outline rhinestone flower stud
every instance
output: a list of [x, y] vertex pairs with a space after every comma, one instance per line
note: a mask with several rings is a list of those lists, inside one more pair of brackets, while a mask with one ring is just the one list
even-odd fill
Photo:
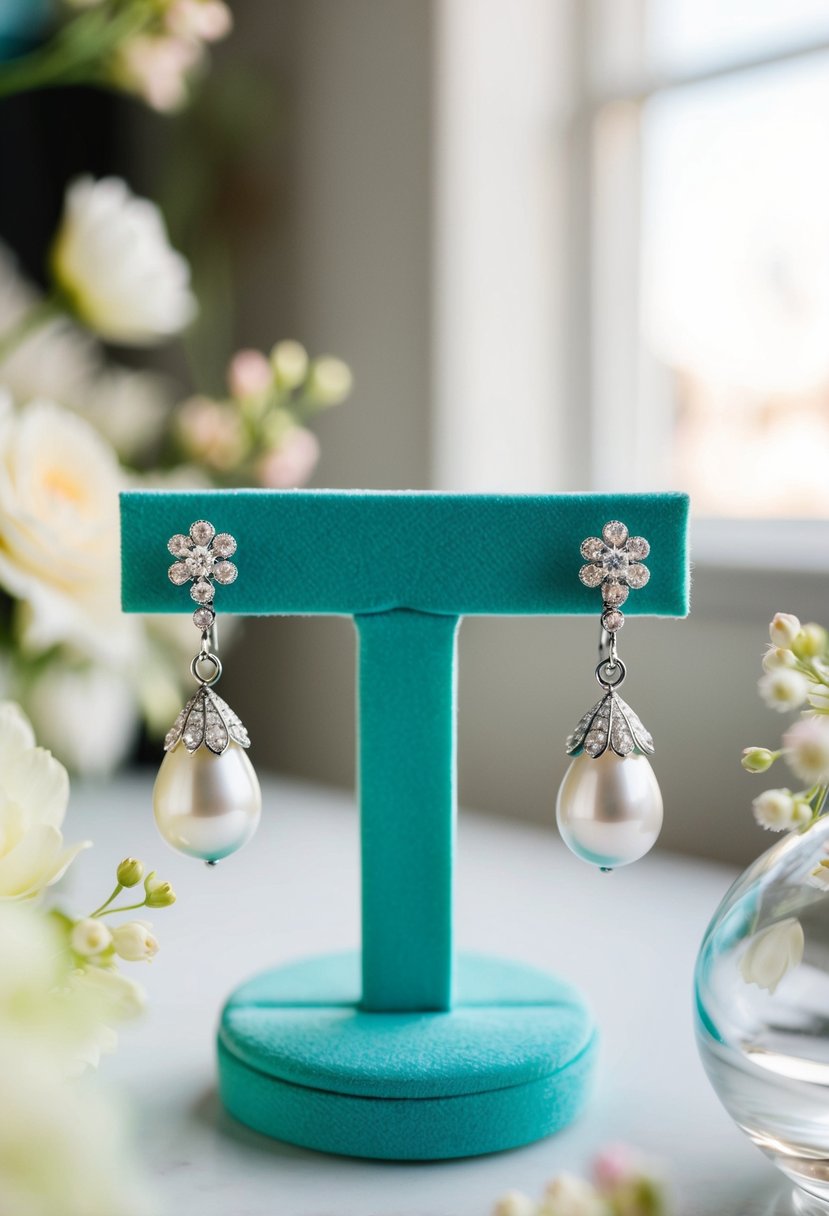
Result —
[[170, 538], [167, 548], [176, 561], [168, 568], [168, 577], [176, 586], [191, 582], [190, 595], [197, 605], [193, 618], [197, 627], [204, 633], [211, 628], [216, 614], [212, 606], [215, 594], [215, 584], [228, 585], [236, 580], [238, 572], [236, 565], [230, 559], [238, 548], [235, 538], [227, 532], [216, 533], [214, 526], [206, 520], [198, 520], [192, 524], [187, 535], [177, 534]]
[[650, 576], [649, 570], [643, 563], [650, 551], [650, 545], [643, 536], [630, 536], [626, 524], [614, 519], [604, 525], [601, 537], [588, 537], [581, 543], [580, 552], [586, 563], [579, 572], [580, 581], [587, 587], [601, 589], [604, 606], [601, 623], [609, 633], [615, 633], [624, 625], [624, 617], [621, 607], [627, 599], [631, 589], [640, 589], [646, 585]]

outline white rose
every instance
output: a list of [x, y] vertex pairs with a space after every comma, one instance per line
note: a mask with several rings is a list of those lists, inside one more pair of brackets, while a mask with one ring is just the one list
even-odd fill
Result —
[[117, 954], [122, 958], [128, 961], [150, 961], [158, 951], [159, 947], [158, 941], [149, 931], [151, 926], [148, 922], [138, 921], [132, 921], [116, 926], [112, 931], [112, 941]]
[[120, 611], [118, 572], [120, 568], [118, 498], [121, 476], [115, 453], [85, 420], [51, 402], [33, 401], [18, 412], [0, 409], [0, 585], [27, 604], [21, 622], [24, 645], [40, 652], [60, 642], [71, 642], [88, 654], [109, 662], [129, 655], [140, 626]]
[[751, 938], [740, 963], [740, 973], [745, 983], [753, 983], [773, 994], [784, 976], [801, 962], [805, 946], [804, 931], [798, 919], [790, 917], [768, 927]]
[[88, 846], [88, 841], [65, 849], [61, 830], [69, 795], [69, 784], [66, 770], [47, 750], [36, 746], [32, 727], [16, 704], [0, 702], [0, 900], [32, 898], [59, 879], [80, 850]]
[[771, 789], [760, 794], [752, 802], [754, 816], [758, 824], [767, 830], [776, 831], [783, 831], [802, 826], [812, 818], [812, 808], [802, 799], [796, 799], [788, 789]]
[[758, 691], [767, 706], [781, 712], [787, 712], [803, 704], [809, 692], [809, 684], [805, 676], [799, 672], [790, 668], [780, 667], [767, 672], [758, 682]]
[[770, 623], [769, 628], [770, 639], [773, 645], [785, 649], [791, 649], [792, 644], [801, 630], [801, 624], [799, 618], [793, 614], [777, 613]]
[[809, 785], [829, 783], [829, 723], [812, 718], [803, 718], [786, 731], [783, 737], [783, 745], [787, 763], [794, 773]]
[[182, 331], [195, 315], [196, 304], [190, 290], [189, 263], [170, 247], [160, 211], [152, 202], [134, 196], [123, 180], [107, 177], [96, 182], [87, 176], [74, 182], [67, 191], [64, 214], [52, 251], [52, 267], [57, 284], [85, 324], [108, 341], [132, 345], [152, 345]]

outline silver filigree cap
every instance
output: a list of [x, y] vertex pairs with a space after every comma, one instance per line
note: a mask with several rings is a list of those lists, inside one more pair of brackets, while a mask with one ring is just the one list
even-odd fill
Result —
[[624, 757], [633, 753], [654, 754], [653, 738], [634, 710], [611, 688], [580, 720], [565, 742], [567, 755], [575, 756], [585, 752], [595, 759], [609, 748], [619, 756]]

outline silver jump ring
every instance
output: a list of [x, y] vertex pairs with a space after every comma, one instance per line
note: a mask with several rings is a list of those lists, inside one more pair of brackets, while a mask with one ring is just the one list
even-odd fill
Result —
[[[201, 652], [193, 658], [190, 666], [191, 674], [203, 687], [210, 687], [218, 681], [222, 674], [222, 665], [218, 656], [211, 652]], [[200, 665], [206, 662], [213, 667], [212, 675], [205, 677], [200, 673]]]
[[614, 660], [604, 659], [596, 666], [595, 675], [598, 682], [603, 688], [609, 690], [619, 686], [626, 677], [626, 666], [620, 658], [616, 657]]

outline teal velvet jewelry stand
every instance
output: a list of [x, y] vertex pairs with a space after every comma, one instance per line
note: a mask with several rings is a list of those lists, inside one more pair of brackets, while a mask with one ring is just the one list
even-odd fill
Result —
[[[303, 960], [264, 972], [232, 993], [222, 1015], [218, 1046], [221, 1097], [229, 1111], [252, 1128], [294, 1144], [340, 1154], [391, 1159], [431, 1159], [467, 1156], [523, 1145], [560, 1129], [576, 1116], [585, 1100], [596, 1057], [597, 1033], [580, 993], [564, 981], [510, 961], [453, 954], [452, 904], [455, 803], [455, 665], [457, 628], [462, 615], [598, 614], [598, 596], [578, 583], [579, 543], [615, 517], [652, 542], [651, 581], [624, 606], [627, 615], [683, 616], [688, 612], [687, 499], [684, 495], [457, 496], [423, 493], [240, 490], [208, 492], [129, 492], [122, 495], [123, 608], [132, 612], [185, 612], [194, 605], [166, 579], [168, 538], [202, 517], [238, 538], [239, 580], [220, 592], [219, 613], [352, 615], [359, 634], [359, 754], [362, 867], [362, 953]], [[582, 707], [573, 689], [574, 715]]]

